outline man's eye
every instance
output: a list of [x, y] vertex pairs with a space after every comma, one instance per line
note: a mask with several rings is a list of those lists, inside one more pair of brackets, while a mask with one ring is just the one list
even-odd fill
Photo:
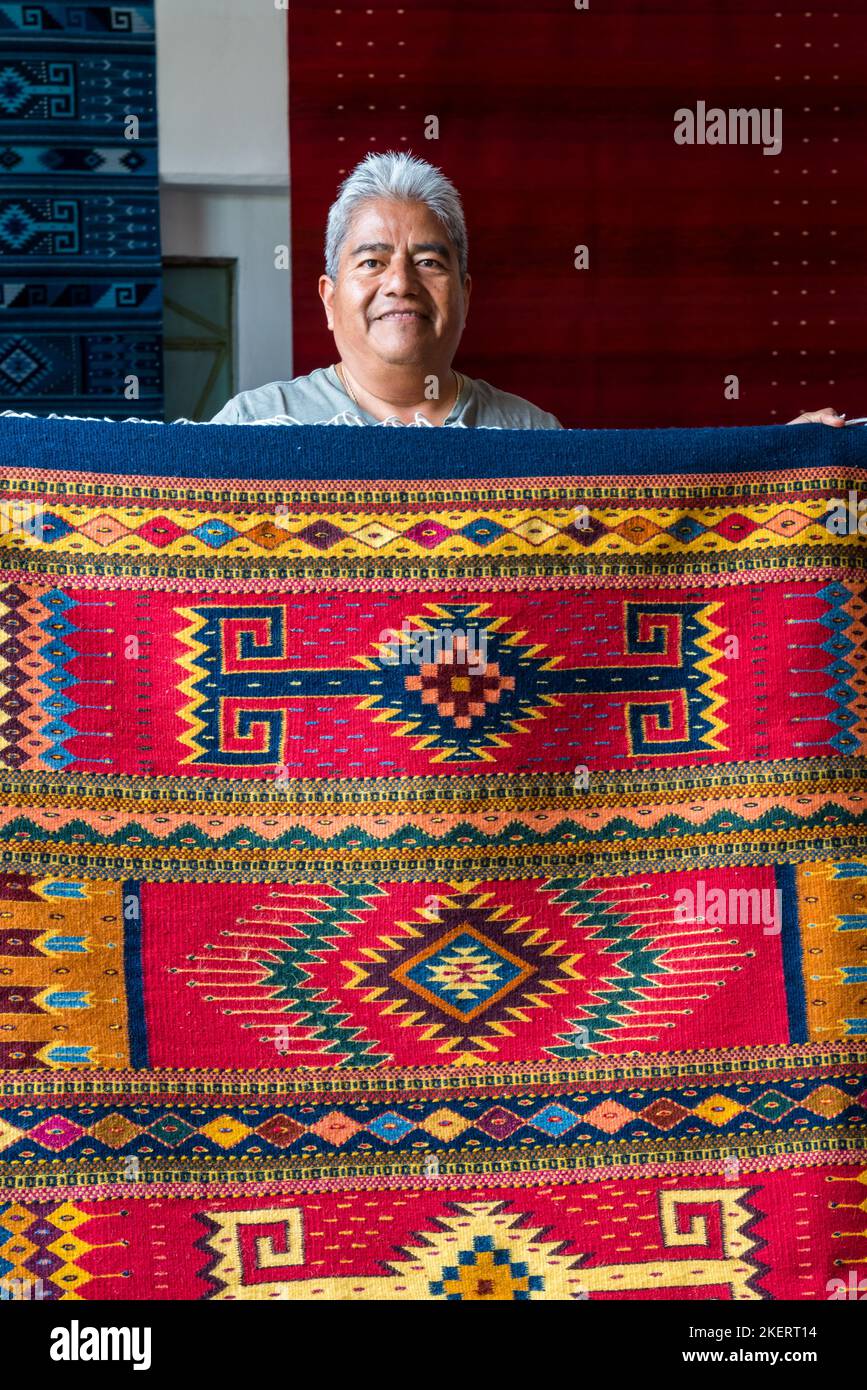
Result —
[[374, 258], [367, 258], [361, 263], [363, 267], [374, 267], [379, 266], [380, 262]]
[[433, 266], [438, 268], [442, 268], [442, 263], [434, 258], [423, 258], [415, 264], [425, 266]]

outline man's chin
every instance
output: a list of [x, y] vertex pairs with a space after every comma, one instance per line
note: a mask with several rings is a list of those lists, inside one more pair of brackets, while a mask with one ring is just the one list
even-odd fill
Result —
[[427, 319], [411, 319], [402, 321], [395, 320], [391, 321], [376, 320], [371, 326], [371, 337], [381, 351], [407, 352], [411, 353], [419, 345], [429, 343], [434, 335], [432, 322]]
[[375, 335], [371, 343], [372, 348], [380, 359], [390, 365], [399, 366], [419, 365], [425, 361], [429, 355], [432, 340], [425, 335], [419, 334], [408, 335], [404, 333], [396, 335]]

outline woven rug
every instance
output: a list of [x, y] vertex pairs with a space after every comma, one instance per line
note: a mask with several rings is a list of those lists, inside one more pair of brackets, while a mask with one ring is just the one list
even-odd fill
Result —
[[16, 1296], [52, 1299], [312, 1300], [821, 1299], [843, 1297], [864, 1260], [867, 879], [864, 547], [857, 506], [867, 475], [866, 437], [857, 429], [525, 433], [161, 425], [0, 417], [2, 487], [0, 1021], [0, 1284]]
[[93, 0], [38, 0], [34, 3], [0, 3], [0, 276], [0, 409], [160, 418], [162, 411], [162, 282], [156, 100], [156, 49], [154, 0]]

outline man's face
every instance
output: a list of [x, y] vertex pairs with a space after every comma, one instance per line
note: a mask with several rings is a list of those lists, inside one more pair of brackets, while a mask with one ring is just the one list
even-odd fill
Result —
[[455, 248], [440, 220], [423, 204], [382, 199], [367, 201], [357, 209], [342, 249], [336, 282], [322, 275], [319, 290], [340, 356], [350, 361], [376, 358], [379, 364], [449, 366], [464, 328], [470, 290], [469, 276], [461, 282]]

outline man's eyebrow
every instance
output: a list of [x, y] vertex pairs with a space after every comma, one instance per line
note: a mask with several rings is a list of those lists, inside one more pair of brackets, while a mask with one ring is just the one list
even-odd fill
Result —
[[[450, 259], [450, 253], [448, 247], [442, 243], [420, 243], [411, 245], [410, 250], [413, 255], [419, 252], [435, 252], [445, 259]], [[353, 257], [357, 256], [364, 252], [375, 251], [389, 253], [394, 251], [393, 244], [380, 243], [363, 243], [352, 250], [349, 254]]]
[[445, 244], [439, 243], [418, 243], [413, 245], [410, 249], [413, 254], [421, 251], [430, 252], [435, 252], [445, 259], [450, 259], [450, 254], [449, 249]]
[[391, 244], [381, 243], [365, 243], [361, 244], [349, 253], [353, 257], [363, 252], [370, 251], [392, 252], [394, 249]]

